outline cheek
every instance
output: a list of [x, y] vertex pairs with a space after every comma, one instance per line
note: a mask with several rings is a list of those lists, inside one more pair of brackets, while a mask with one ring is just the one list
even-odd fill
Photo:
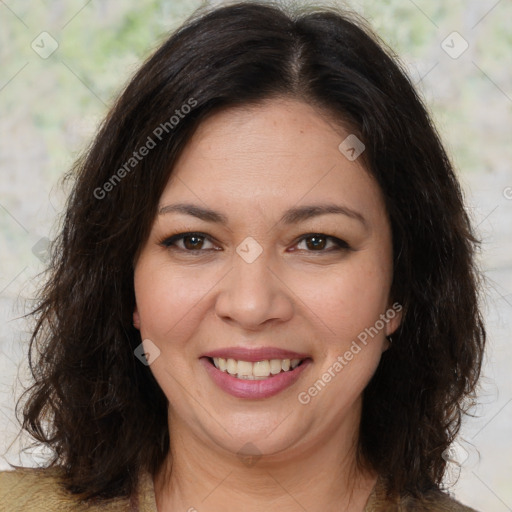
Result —
[[377, 256], [368, 252], [368, 254], [355, 256], [344, 265], [334, 267], [327, 272], [312, 274], [303, 274], [295, 277], [297, 294], [303, 304], [322, 321], [324, 331], [330, 339], [344, 343], [349, 339], [354, 339], [364, 329], [373, 325], [379, 317], [384, 312], [387, 305], [391, 278], [389, 265]]
[[381, 358], [385, 333], [385, 324], [380, 318], [387, 310], [389, 287], [389, 273], [385, 266], [377, 265], [369, 257], [368, 261], [358, 260], [357, 264], [348, 266], [331, 274], [320, 292], [318, 288], [308, 304], [313, 311], [318, 311], [323, 328], [315, 342], [322, 356], [318, 360], [319, 364], [310, 382], [311, 387], [302, 390], [302, 399], [315, 400], [316, 405], [326, 411], [327, 417], [333, 421], [337, 418], [343, 417], [358, 399], [378, 367]]
[[141, 261], [137, 267], [134, 279], [135, 293], [141, 328], [141, 335], [151, 339], [160, 345], [169, 340], [178, 340], [194, 329], [194, 320], [201, 308], [202, 301], [211, 289], [215, 281], [209, 279], [207, 274], [190, 269], [186, 271], [166, 264], [151, 264]]

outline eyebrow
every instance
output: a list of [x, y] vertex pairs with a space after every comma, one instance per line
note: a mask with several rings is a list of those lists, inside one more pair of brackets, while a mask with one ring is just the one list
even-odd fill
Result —
[[[279, 222], [280, 224], [289, 225], [296, 224], [314, 217], [329, 214], [341, 214], [358, 221], [367, 227], [367, 222], [364, 216], [360, 213], [346, 206], [329, 203], [321, 205], [309, 205], [291, 208], [284, 213]], [[228, 218], [223, 214], [210, 209], [187, 203], [165, 205], [158, 210], [159, 215], [162, 215], [175, 212], [185, 214], [196, 217], [204, 221], [218, 223], [224, 225], [228, 225]]]

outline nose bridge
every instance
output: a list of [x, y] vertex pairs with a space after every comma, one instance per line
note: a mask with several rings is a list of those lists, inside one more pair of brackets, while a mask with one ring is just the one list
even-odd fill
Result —
[[286, 288], [275, 275], [276, 270], [270, 268], [273, 260], [273, 254], [268, 248], [266, 249], [252, 237], [248, 237], [236, 247], [236, 252], [233, 256], [233, 266], [219, 296], [216, 307], [218, 317], [229, 318], [247, 327], [255, 327], [270, 319], [287, 319], [292, 311], [291, 299]]
[[273, 287], [273, 283], [270, 283], [270, 278], [272, 274], [269, 269], [271, 258], [270, 249], [266, 249], [251, 237], [240, 243], [236, 250], [236, 255], [233, 256], [233, 272], [235, 275], [234, 285], [243, 292], [255, 293], [261, 291], [269, 292], [269, 289]]

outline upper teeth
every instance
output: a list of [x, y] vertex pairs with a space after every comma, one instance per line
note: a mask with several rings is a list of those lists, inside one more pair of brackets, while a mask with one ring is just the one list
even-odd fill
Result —
[[279, 374], [282, 371], [288, 371], [297, 367], [302, 359], [275, 359], [252, 362], [214, 357], [213, 360], [215, 366], [222, 371], [226, 372], [239, 378], [253, 380], [259, 380], [267, 378], [271, 375]]

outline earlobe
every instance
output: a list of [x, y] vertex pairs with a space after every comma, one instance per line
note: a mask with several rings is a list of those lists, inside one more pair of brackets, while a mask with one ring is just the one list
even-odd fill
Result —
[[136, 305], [133, 314], [133, 324], [136, 329], [140, 330], [140, 318], [137, 307]]
[[389, 320], [386, 322], [385, 333], [386, 337], [390, 338], [394, 332], [398, 329], [401, 323], [402, 319], [402, 314], [403, 306], [396, 302], [391, 306], [390, 306], [386, 312], [386, 316]]

